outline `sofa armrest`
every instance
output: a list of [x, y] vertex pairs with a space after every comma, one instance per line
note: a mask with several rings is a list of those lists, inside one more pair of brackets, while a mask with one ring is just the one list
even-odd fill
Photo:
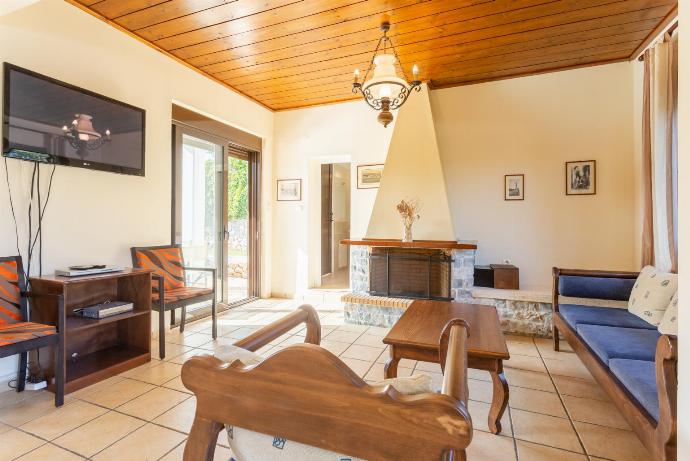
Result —
[[678, 354], [678, 342], [676, 336], [668, 335], [663, 335], [658, 339], [655, 359], [656, 369], [656, 377], [659, 406], [659, 423], [657, 427], [657, 432], [662, 446], [666, 447], [670, 446], [675, 448], [676, 444], [677, 424], [677, 395], [678, 381], [677, 376]]

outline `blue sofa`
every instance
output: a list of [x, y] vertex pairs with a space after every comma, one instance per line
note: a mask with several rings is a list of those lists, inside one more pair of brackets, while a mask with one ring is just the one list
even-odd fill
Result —
[[561, 304], [561, 297], [584, 298], [627, 302], [638, 274], [633, 272], [588, 271], [554, 268], [553, 303], [553, 327], [554, 349], [558, 351], [561, 334], [621, 412], [656, 461], [676, 461], [676, 451], [677, 337], [661, 335], [655, 327], [625, 309], [609, 307], [596, 307], [574, 304]]

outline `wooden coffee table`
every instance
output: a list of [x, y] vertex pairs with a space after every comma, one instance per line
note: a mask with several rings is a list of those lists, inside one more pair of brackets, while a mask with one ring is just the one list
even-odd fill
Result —
[[483, 370], [490, 372], [493, 384], [493, 397], [488, 419], [489, 430], [496, 435], [502, 431], [500, 421], [508, 403], [509, 389], [503, 370], [503, 361], [510, 358], [495, 306], [491, 306], [427, 300], [414, 301], [384, 339], [384, 343], [390, 345], [390, 358], [385, 365], [385, 378], [397, 377], [398, 362], [403, 358], [428, 362], [439, 363], [439, 341], [443, 328], [450, 319], [459, 318], [469, 323], [468, 355], [468, 367]]

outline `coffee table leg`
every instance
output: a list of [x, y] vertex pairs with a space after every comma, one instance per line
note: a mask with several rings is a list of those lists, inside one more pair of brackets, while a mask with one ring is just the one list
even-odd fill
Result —
[[384, 375], [386, 379], [395, 378], [397, 377], [398, 364], [401, 358], [397, 355], [395, 347], [391, 345], [389, 346], [390, 350], [390, 357], [386, 363], [384, 367]]
[[490, 431], [494, 434], [499, 434], [501, 431], [501, 419], [507, 406], [509, 398], [509, 387], [503, 371], [502, 361], [498, 361], [495, 370], [491, 371], [490, 372], [493, 384], [493, 393], [492, 402], [488, 418], [488, 423]]

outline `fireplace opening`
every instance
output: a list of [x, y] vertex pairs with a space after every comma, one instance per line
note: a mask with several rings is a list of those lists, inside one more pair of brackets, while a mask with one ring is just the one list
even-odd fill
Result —
[[370, 254], [370, 294], [376, 296], [442, 300], [450, 300], [451, 276], [451, 265], [452, 259], [449, 253], [444, 250], [436, 249], [420, 249], [373, 247]]

